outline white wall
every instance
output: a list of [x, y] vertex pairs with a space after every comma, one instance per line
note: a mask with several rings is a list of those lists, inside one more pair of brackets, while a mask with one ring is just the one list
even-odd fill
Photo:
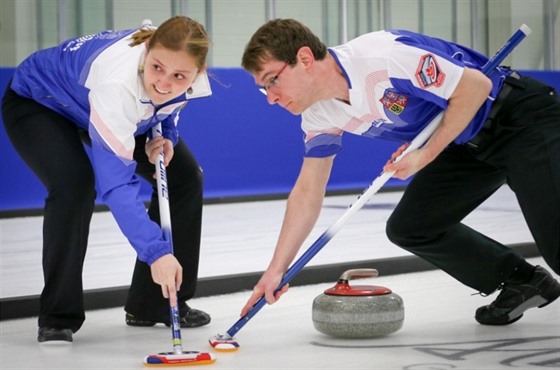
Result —
[[[143, 19], [150, 18], [156, 26], [170, 17], [173, 12], [188, 15], [206, 25], [212, 39], [212, 47], [209, 59], [210, 66], [229, 67], [239, 67], [242, 52], [252, 33], [267, 20], [267, 4], [274, 4], [273, 17], [294, 18], [306, 23], [327, 45], [335, 45], [341, 42], [339, 13], [341, 1], [335, 0], [215, 0], [113, 0], [110, 12], [106, 9], [107, 0], [0, 0], [0, 66], [14, 66], [38, 48], [52, 46], [60, 41], [59, 5], [64, 5], [66, 38], [94, 32], [110, 27], [117, 29], [137, 27]], [[545, 67], [545, 57], [550, 48], [545, 42], [544, 26], [545, 2], [553, 7], [555, 30], [560, 28], [560, 0], [457, 0], [457, 19], [453, 19], [451, 0], [347, 0], [348, 37], [381, 28], [386, 24], [393, 28], [404, 28], [451, 40], [455, 25], [457, 41], [487, 54], [493, 54], [520, 24], [526, 23], [533, 29], [533, 33], [507, 61], [519, 69], [541, 69]], [[560, 36], [554, 34], [556, 44], [554, 69], [560, 69]], [[471, 18], [477, 21], [478, 39], [472, 40]], [[383, 7], [389, 3], [390, 19], [383, 19], [384, 12]], [[471, 4], [475, 4], [478, 9], [478, 14], [471, 16]], [[37, 20], [38, 3], [42, 14], [41, 19]], [[112, 19], [107, 19], [107, 13], [113, 13]]]

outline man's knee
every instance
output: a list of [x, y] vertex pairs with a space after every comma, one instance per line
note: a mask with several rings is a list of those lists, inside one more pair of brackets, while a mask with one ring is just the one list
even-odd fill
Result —
[[404, 221], [400, 220], [393, 214], [388, 220], [386, 226], [386, 234], [389, 240], [393, 243], [401, 247], [405, 247], [410, 245], [412, 237], [412, 232]]

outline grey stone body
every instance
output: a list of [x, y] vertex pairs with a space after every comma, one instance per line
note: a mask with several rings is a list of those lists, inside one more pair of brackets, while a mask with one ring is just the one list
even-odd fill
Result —
[[321, 333], [340, 338], [367, 338], [388, 335], [398, 330], [403, 326], [404, 318], [404, 306], [402, 298], [394, 292], [389, 294], [368, 296], [339, 296], [322, 294], [316, 297], [313, 302], [312, 313], [313, 326]]

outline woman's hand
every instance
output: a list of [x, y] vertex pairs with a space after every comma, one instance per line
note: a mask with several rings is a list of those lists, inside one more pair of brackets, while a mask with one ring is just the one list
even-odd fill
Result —
[[177, 291], [179, 290], [182, 283], [182, 267], [176, 258], [171, 254], [167, 254], [154, 261], [150, 267], [153, 281], [161, 286], [162, 292], [164, 297], [170, 299], [170, 304], [173, 308], [177, 306]]
[[160, 153], [163, 146], [164, 158], [164, 163], [167, 168], [173, 156], [174, 152], [173, 144], [170, 140], [166, 139], [161, 136], [153, 138], [146, 143], [145, 147], [145, 151], [149, 159], [150, 163], [155, 164], [157, 157]]

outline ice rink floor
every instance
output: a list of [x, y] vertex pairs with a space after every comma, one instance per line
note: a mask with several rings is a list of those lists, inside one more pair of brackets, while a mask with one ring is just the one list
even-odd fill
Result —
[[[212, 322], [206, 327], [182, 330], [184, 350], [213, 352], [218, 358], [214, 364], [195, 367], [211, 369], [390, 369], [417, 370], [532, 369], [560, 369], [560, 299], [545, 308], [529, 310], [520, 321], [506, 327], [489, 327], [480, 325], [473, 319], [476, 308], [492, 301], [497, 296], [483, 297], [438, 270], [407, 274], [387, 275], [380, 269], [378, 278], [355, 280], [358, 285], [382, 285], [404, 298], [405, 318], [403, 328], [389, 336], [372, 339], [346, 340], [331, 338], [314, 329], [311, 316], [313, 299], [335, 284], [342, 270], [327, 283], [294, 287], [275, 305], [265, 307], [235, 335], [242, 348], [233, 353], [214, 352], [207, 342], [212, 335], [226, 332], [237, 320], [240, 310], [250, 295], [249, 291], [193, 299], [188, 304], [211, 314]], [[88, 311], [83, 328], [75, 334], [73, 344], [60, 346], [37, 344], [37, 317], [0, 321], [0, 369], [143, 369], [142, 359], [149, 354], [172, 351], [170, 328], [160, 325], [149, 329], [125, 326], [123, 307]], [[267, 265], [280, 227], [285, 201], [261, 202], [213, 205], [205, 206], [200, 277], [224, 276], [225, 285], [227, 275], [262, 271]], [[407, 254], [386, 240], [383, 232], [386, 219], [399, 198], [400, 193], [378, 193], [340, 232], [309, 265], [316, 265], [397, 257]], [[1, 242], [0, 257], [2, 299], [39, 294], [42, 286], [40, 263], [40, 216], [22, 219], [0, 219]], [[84, 275], [85, 289], [101, 289], [128, 284], [134, 260], [132, 250], [123, 239], [109, 214], [95, 213]], [[528, 243], [533, 242], [511, 191], [505, 187], [497, 193], [465, 220], [467, 224], [506, 244]], [[355, 196], [328, 197], [325, 201], [323, 213], [303, 251], [355, 201]], [[541, 258], [530, 258], [531, 263], [546, 266]], [[365, 267], [376, 268], [375, 264], [368, 263]]]
[[[506, 327], [488, 327], [477, 324], [473, 317], [477, 307], [490, 302], [494, 298], [478, 296], [440, 271], [428, 271], [417, 273], [356, 280], [361, 285], [367, 284], [387, 286], [403, 298], [405, 309], [405, 318], [403, 328], [390, 335], [373, 339], [336, 339], [320, 333], [312, 326], [312, 300], [334, 284], [329, 283], [292, 288], [277, 304], [265, 307], [235, 335], [241, 348], [234, 353], [213, 352], [208, 343], [208, 337], [227, 331], [238, 319], [237, 314], [248, 297], [248, 292], [194, 299], [190, 305], [213, 314], [210, 326], [182, 330], [184, 350], [212, 352], [218, 357], [215, 363], [195, 367], [213, 369], [383, 369], [430, 370], [475, 369], [560, 369], [560, 318], [558, 301], [543, 308], [528, 311], [520, 321]], [[142, 369], [143, 356], [172, 350], [170, 329], [162, 325], [150, 328], [127, 327], [124, 323], [122, 307], [88, 312], [86, 323], [75, 336], [73, 345], [41, 345], [36, 342], [36, 318], [0, 322], [2, 347], [1, 369]], [[533, 258], [531, 263], [542, 264], [541, 258]]]

